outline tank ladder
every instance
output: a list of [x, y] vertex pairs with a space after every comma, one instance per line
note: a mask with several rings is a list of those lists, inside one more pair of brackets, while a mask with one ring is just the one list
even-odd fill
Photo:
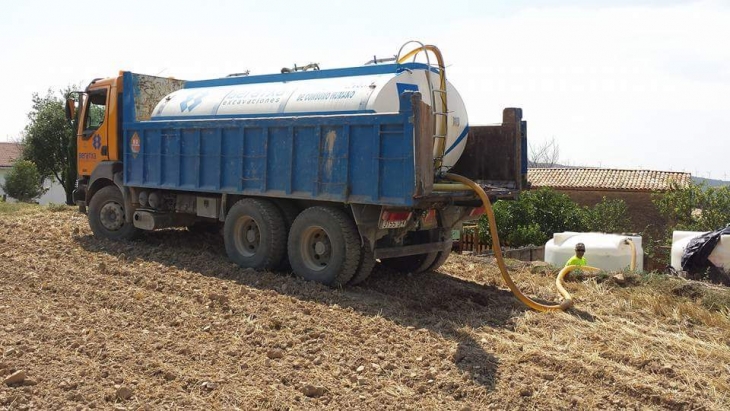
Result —
[[[437, 174], [442, 175], [446, 170], [442, 170], [443, 166], [443, 159], [445, 155], [448, 124], [447, 86], [446, 79], [445, 67], [442, 54], [436, 46], [430, 45], [425, 45], [418, 41], [409, 41], [404, 44], [399, 51], [396, 57], [397, 63], [402, 63], [412, 57], [415, 58], [421, 51], [426, 55], [427, 65], [429, 68], [426, 72], [427, 80], [431, 101], [433, 120], [433, 135], [436, 151], [434, 158], [434, 169]], [[433, 88], [433, 84], [430, 77], [432, 64], [431, 64], [428, 52], [429, 50], [436, 56], [438, 64], [437, 68], [439, 76], [439, 88]], [[404, 47], [411, 43], [417, 43], [421, 47], [417, 47], [401, 57], [401, 53]], [[441, 101], [440, 108], [436, 107], [437, 95]]]

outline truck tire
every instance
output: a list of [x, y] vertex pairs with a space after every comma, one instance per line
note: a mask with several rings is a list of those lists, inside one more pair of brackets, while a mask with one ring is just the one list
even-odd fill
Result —
[[439, 252], [432, 252], [430, 253], [419, 254], [406, 256], [380, 259], [381, 264], [389, 268], [402, 273], [420, 273], [428, 270], [429, 268], [434, 262], [438, 256]]
[[288, 240], [288, 255], [293, 271], [304, 279], [317, 282], [334, 287], [344, 286], [355, 274], [361, 261], [361, 246], [357, 229], [351, 217], [339, 209], [318, 206], [309, 208], [300, 213], [292, 225]]
[[88, 217], [90, 227], [95, 236], [115, 240], [132, 240], [140, 231], [131, 223], [125, 222], [124, 200], [121, 192], [116, 185], [109, 185], [102, 188], [94, 194], [90, 201]]
[[451, 253], [451, 246], [450, 244], [449, 248], [437, 253], [438, 254], [434, 261], [431, 265], [427, 270], [428, 271], [435, 271], [439, 268], [446, 262], [449, 257]]
[[[300, 212], [300, 210], [295, 206], [293, 202], [284, 200], [276, 200], [275, 203], [282, 215], [285, 225], [285, 238], [287, 238], [292, 225], [294, 221]], [[291, 271], [291, 265], [288, 256], [286, 252], [281, 262], [276, 269], [278, 271]]]
[[281, 212], [285, 222], [287, 230], [289, 230], [300, 211], [291, 201], [281, 200], [276, 200], [275, 204]]
[[356, 285], [361, 283], [365, 281], [371, 274], [376, 263], [373, 253], [368, 242], [366, 240], [361, 250], [361, 259], [355, 274], [349, 282], [350, 285]]
[[283, 258], [286, 246], [285, 225], [280, 212], [274, 204], [266, 200], [247, 198], [238, 201], [231, 208], [226, 217], [224, 225], [224, 241], [227, 254], [231, 260], [242, 267], [258, 270], [269, 270], [275, 268]]

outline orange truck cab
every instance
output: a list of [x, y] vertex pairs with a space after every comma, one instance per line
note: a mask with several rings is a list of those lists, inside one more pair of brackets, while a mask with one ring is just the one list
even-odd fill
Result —
[[75, 203], [85, 208], [94, 192], [103, 187], [112, 183], [108, 177], [113, 177], [113, 173], [105, 172], [96, 172], [100, 176], [107, 178], [92, 178], [98, 166], [110, 165], [121, 160], [122, 156], [120, 141], [121, 131], [121, 101], [122, 77], [121, 72], [119, 76], [105, 79], [97, 79], [91, 82], [84, 92], [80, 94], [78, 105], [77, 156], [77, 163], [78, 181], [74, 196]]

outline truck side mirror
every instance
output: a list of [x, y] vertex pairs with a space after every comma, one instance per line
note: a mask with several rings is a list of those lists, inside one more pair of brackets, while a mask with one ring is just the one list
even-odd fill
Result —
[[74, 120], [76, 115], [75, 100], [72, 98], [67, 98], [66, 101], [65, 110], [66, 118], [69, 123], [73, 123], [73, 119]]

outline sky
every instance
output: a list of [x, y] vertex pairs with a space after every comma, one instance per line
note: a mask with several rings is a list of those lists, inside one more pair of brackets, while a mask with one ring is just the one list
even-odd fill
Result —
[[445, 57], [448, 77], [464, 99], [471, 125], [500, 123], [504, 107], [522, 107], [531, 146], [538, 147], [553, 139], [558, 145], [562, 164], [690, 172], [696, 176], [730, 181], [730, 1], [615, 0], [611, 1], [432, 1], [402, 2], [371, 0], [364, 2], [328, 1], [135, 1], [27, 1], [4, 4], [0, 19], [0, 141], [17, 141], [22, 137], [33, 94], [74, 84], [83, 89], [93, 78], [114, 76], [121, 70], [193, 80], [215, 78], [248, 70], [253, 74], [278, 73], [282, 67], [318, 62], [323, 69], [361, 65], [373, 57], [393, 56], [408, 39], [439, 46]]

